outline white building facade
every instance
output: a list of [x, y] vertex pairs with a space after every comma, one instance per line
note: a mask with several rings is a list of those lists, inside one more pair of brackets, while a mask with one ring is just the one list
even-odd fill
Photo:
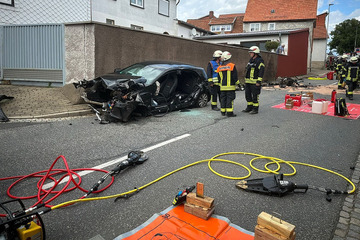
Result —
[[177, 21], [176, 17], [178, 0], [60, 0], [0, 0], [0, 25], [21, 24], [37, 24], [87, 22], [91, 21], [116, 25], [140, 30], [144, 30], [159, 33], [166, 33], [172, 35], [177, 35]]

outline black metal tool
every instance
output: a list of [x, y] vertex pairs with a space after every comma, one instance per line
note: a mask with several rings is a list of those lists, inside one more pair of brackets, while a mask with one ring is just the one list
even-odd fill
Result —
[[101, 184], [105, 181], [107, 177], [112, 176], [127, 168], [127, 167], [141, 164], [147, 160], [148, 160], [148, 156], [141, 151], [132, 151], [128, 153], [128, 158], [125, 160], [121, 162], [113, 169], [107, 173], [102, 177], [93, 186], [82, 198], [85, 198], [91, 194], [92, 192], [97, 190], [100, 185]]
[[[304, 193], [308, 190], [309, 186], [307, 184], [299, 185], [292, 182], [283, 180], [283, 174], [280, 174], [279, 178], [276, 177], [276, 175], [268, 177], [256, 179], [248, 180], [243, 180], [237, 183], [236, 184], [237, 187], [245, 190], [250, 191], [262, 193], [271, 195], [275, 195], [282, 196], [288, 193], [293, 192], [300, 192]], [[305, 190], [303, 191], [294, 191], [298, 189], [299, 190]]]

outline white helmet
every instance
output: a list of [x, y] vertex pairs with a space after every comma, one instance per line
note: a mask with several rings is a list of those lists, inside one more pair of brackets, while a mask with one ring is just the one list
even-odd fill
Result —
[[253, 46], [249, 48], [249, 52], [251, 52], [259, 54], [260, 52], [260, 51], [259, 47], [255, 46]]
[[343, 59], [347, 59], [348, 56], [345, 54], [343, 55], [342, 56]]
[[224, 61], [225, 61], [229, 60], [232, 56], [230, 52], [226, 51], [224, 51], [221, 56], [221, 60]]
[[213, 57], [216, 58], [221, 57], [221, 56], [223, 52], [221, 50], [217, 50], [213, 53]]
[[353, 62], [357, 62], [358, 58], [355, 56], [354, 56], [350, 58], [350, 61]]

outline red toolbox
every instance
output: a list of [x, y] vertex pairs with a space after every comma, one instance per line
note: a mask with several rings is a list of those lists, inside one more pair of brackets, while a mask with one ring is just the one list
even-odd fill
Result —
[[301, 102], [302, 98], [301, 94], [286, 94], [285, 97], [285, 102], [286, 104], [286, 100], [289, 98], [292, 98], [293, 100], [294, 106], [301, 106]]

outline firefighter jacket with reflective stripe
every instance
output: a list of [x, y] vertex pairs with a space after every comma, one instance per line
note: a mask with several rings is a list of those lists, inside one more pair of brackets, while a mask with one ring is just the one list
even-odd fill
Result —
[[211, 83], [215, 83], [213, 84], [218, 85], [219, 81], [218, 76], [219, 74], [215, 71], [218, 69], [219, 65], [215, 60], [211, 60], [208, 65], [207, 67], [207, 71], [208, 81]]
[[246, 67], [245, 83], [255, 84], [257, 83], [261, 83], [263, 78], [264, 72], [265, 67], [263, 59], [259, 55], [255, 58], [251, 58], [248, 63]]
[[217, 71], [219, 74], [219, 78], [220, 82], [219, 83], [220, 87], [220, 91], [235, 91], [236, 89], [236, 84], [239, 84], [237, 71], [236, 68], [235, 64], [231, 63], [227, 63], [226, 65], [220, 65], [217, 70]]
[[348, 63], [345, 70], [346, 70], [346, 80], [356, 82], [359, 76], [359, 64], [355, 63], [357, 64]]
[[336, 66], [336, 70], [335, 68], [337, 74], [342, 77], [345, 77], [346, 69], [345, 71], [346, 66], [346, 62], [344, 61], [339, 61]]

